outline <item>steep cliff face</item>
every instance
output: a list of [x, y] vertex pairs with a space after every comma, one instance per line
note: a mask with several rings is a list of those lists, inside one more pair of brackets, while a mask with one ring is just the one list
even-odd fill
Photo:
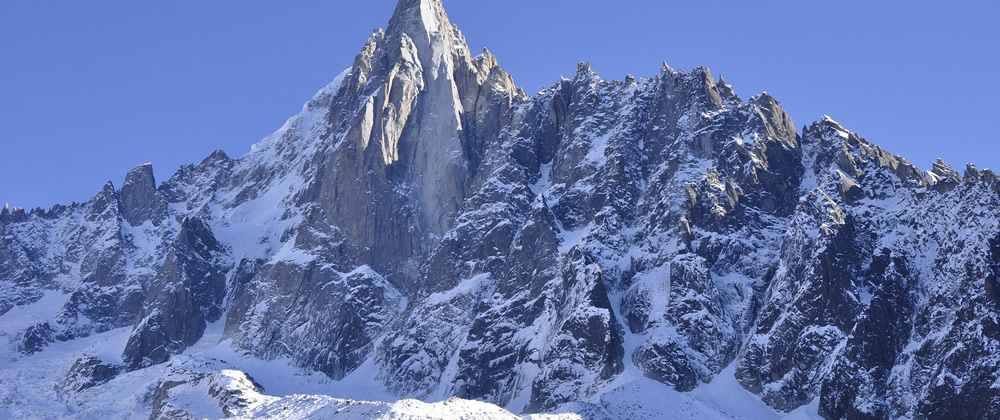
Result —
[[[365, 366], [370, 386], [400, 397], [439, 399], [455, 396], [498, 404], [518, 413], [574, 408], [596, 415], [612, 415], [601, 396], [639, 380], [639, 374], [686, 393], [727, 374], [775, 410], [790, 411], [818, 399], [818, 414], [827, 418], [986, 417], [1000, 413], [997, 273], [1000, 269], [1000, 180], [970, 165], [962, 175], [940, 160], [926, 173], [826, 118], [798, 131], [777, 100], [765, 93], [745, 101], [704, 67], [683, 73], [666, 65], [652, 78], [604, 80], [582, 62], [576, 74], [531, 97], [524, 94], [488, 51], [472, 57], [462, 35], [449, 21], [439, 0], [401, 0], [385, 30], [374, 31], [350, 67], [283, 126], [239, 159], [217, 152], [157, 185], [148, 164], [130, 171], [121, 190], [109, 184], [88, 202], [29, 212], [4, 208], [0, 218], [0, 315], [46, 299], [62, 306], [52, 317], [3, 330], [20, 354], [44, 353], [46, 345], [131, 326], [121, 361], [133, 373], [168, 360], [207, 338], [262, 360], [286, 360], [339, 382]], [[77, 371], [114, 372], [85, 383], [106, 383], [118, 368], [84, 357]], [[222, 332], [204, 339], [212, 324]]]

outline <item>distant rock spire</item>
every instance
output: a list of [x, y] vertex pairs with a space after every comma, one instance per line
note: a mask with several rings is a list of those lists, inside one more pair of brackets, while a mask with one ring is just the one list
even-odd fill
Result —
[[661, 68], [661, 72], [665, 74], [674, 72], [674, 69], [665, 61], [663, 61], [662, 64]]
[[[160, 219], [165, 215], [165, 203], [157, 196], [156, 185], [152, 166], [149, 162], [137, 166], [127, 174], [120, 192], [120, 198], [122, 205], [122, 212], [124, 217], [131, 225], [136, 226], [140, 225], [146, 221], [151, 221], [155, 224], [159, 224]], [[216, 156], [217, 151], [210, 156]]]

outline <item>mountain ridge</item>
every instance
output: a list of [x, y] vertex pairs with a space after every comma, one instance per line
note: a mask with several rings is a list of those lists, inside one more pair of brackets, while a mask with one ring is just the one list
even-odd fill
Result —
[[580, 62], [576, 75], [530, 97], [523, 93], [488, 51], [473, 58], [461, 34], [448, 20], [440, 0], [400, 0], [386, 30], [373, 32], [350, 68], [312, 99], [278, 131], [235, 160], [219, 150], [196, 165], [186, 165], [157, 187], [149, 165], [136, 166], [118, 191], [109, 183], [88, 202], [31, 212], [1, 211], [0, 316], [59, 290], [69, 296], [57, 316], [13, 333], [11, 345], [27, 357], [56, 343], [131, 326], [120, 364], [136, 373], [182, 354], [221, 321], [219, 341], [260, 360], [289, 359], [295, 365], [342, 381], [363, 366], [377, 367], [371, 384], [397, 397], [440, 398], [453, 396], [495, 403], [515, 412], [549, 412], [565, 407], [604, 411], [601, 398], [618, 379], [638, 374], [686, 393], [708, 384], [731, 365], [734, 379], [775, 410], [790, 412], [819, 399], [817, 414], [829, 418], [973, 416], [998, 412], [1000, 396], [990, 385], [998, 340], [996, 285], [1000, 183], [991, 171], [968, 166], [964, 176], [940, 161], [925, 173], [825, 117], [798, 132], [778, 101], [763, 92], [745, 102], [704, 67], [685, 73], [666, 66], [654, 77], [609, 82]]

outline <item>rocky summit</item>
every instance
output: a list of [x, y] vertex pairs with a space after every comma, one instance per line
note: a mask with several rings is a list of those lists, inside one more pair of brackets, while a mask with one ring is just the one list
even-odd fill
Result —
[[788, 412], [830, 419], [996, 418], [1000, 412], [1000, 178], [969, 164], [961, 173], [940, 160], [925, 172], [825, 117], [798, 130], [776, 99], [765, 93], [742, 100], [731, 86], [702, 67], [686, 73], [667, 66], [651, 77], [607, 81], [582, 62], [574, 76], [527, 96], [488, 50], [474, 56], [438, 0], [400, 0], [386, 29], [372, 33], [349, 69], [320, 91], [280, 129], [237, 159], [218, 151], [157, 185], [150, 164], [136, 166], [119, 189], [109, 183], [89, 201], [43, 210], [3, 209], [0, 213], [0, 417], [322, 417], [343, 411], [361, 417], [410, 418], [434, 412], [454, 418], [517, 418], [518, 414], [546, 413], [565, 418], [778, 418]]

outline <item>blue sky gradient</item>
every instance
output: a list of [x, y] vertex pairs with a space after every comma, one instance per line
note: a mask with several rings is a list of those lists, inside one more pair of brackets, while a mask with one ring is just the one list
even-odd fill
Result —
[[[119, 187], [127, 171], [139, 163], [152, 162], [158, 183], [167, 179], [181, 164], [197, 162], [219, 148], [235, 157], [247, 153], [251, 145], [277, 128], [317, 91], [349, 65], [373, 28], [384, 27], [396, 3], [389, 0], [264, 2], [260, 1], [140, 2], [117, 0], [86, 2], [42, 0], [0, 3], [0, 202], [28, 208], [87, 200], [109, 179]], [[982, 168], [1000, 168], [1000, 148], [994, 127], [1000, 94], [999, 2], [954, 2], [778, 1], [754, 2], [718, 1], [680, 2], [656, 0], [576, 1], [510, 0], [494, 2], [443, 0], [451, 20], [461, 28], [475, 53], [487, 46], [529, 94], [574, 73], [577, 61], [587, 61], [606, 79], [655, 75], [663, 61], [682, 71], [704, 64], [727, 80], [744, 99], [765, 90], [780, 100], [799, 128], [827, 114], [872, 141], [926, 169], [937, 156], [961, 170], [968, 161]]]

